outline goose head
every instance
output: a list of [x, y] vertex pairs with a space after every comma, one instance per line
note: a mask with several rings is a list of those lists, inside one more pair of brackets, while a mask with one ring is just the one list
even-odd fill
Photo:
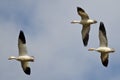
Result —
[[93, 48], [89, 48], [88, 51], [95, 51], [97, 49]]
[[74, 20], [71, 22], [72, 24], [79, 23], [81, 22], [77, 20]]
[[15, 56], [11, 56], [7, 59], [9, 60], [16, 59], [16, 57]]

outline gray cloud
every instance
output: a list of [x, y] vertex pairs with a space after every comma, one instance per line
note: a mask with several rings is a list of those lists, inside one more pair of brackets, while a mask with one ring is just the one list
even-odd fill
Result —
[[[119, 12], [119, 1], [108, 1], [110, 0], [102, 1], [97, 1], [93, 0], [89, 1], [83, 1], [77, 0], [79, 1], [65, 0], [67, 1], [61, 0], [62, 1], [56, 0], [58, 1], [52, 0], [50, 1], [46, 0], [42, 1], [36, 0], [27, 0], [15, 1], [1, 0], [0, 3], [0, 34], [1, 38], [0, 43], [0, 50], [1, 54], [0, 59], [1, 64], [0, 71], [0, 79], [3, 80], [19, 80], [23, 79], [36, 80], [40, 79], [43, 80], [66, 80], [64, 79], [73, 80], [80, 80], [78, 79], [85, 80], [97, 80], [95, 79], [117, 80], [120, 78], [118, 75], [120, 74], [118, 71], [119, 62], [119, 42], [118, 44], [120, 38], [119, 38], [118, 34], [119, 32], [119, 28], [118, 23], [120, 10]], [[89, 42], [88, 47], [84, 47], [81, 38], [81, 30], [82, 26], [78, 24], [74, 25], [69, 23], [74, 19], [79, 19], [81, 18], [77, 15], [76, 8], [78, 6], [83, 7], [88, 14], [89, 14], [91, 18], [96, 19], [99, 21], [97, 22], [103, 21], [105, 24], [107, 32], [110, 47], [112, 47], [116, 49], [116, 53], [118, 53], [118, 54], [110, 54], [110, 59], [108, 68], [104, 68], [102, 64], [101, 63], [99, 53], [95, 52], [88, 52], [87, 48], [92, 47], [98, 47], [99, 45], [98, 32], [99, 23], [91, 26], [90, 38]], [[17, 43], [19, 31], [21, 28], [25, 33], [29, 55], [34, 55], [36, 60], [35, 61], [35, 62], [30, 64], [32, 71], [32, 73], [29, 78], [22, 70], [20, 63], [16, 61], [8, 61], [7, 58], [11, 55], [18, 55], [18, 52]], [[105, 4], [108, 3], [107, 5]]]

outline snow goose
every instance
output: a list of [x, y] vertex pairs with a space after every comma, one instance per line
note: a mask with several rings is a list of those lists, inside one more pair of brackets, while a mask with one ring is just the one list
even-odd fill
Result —
[[101, 59], [102, 63], [106, 68], [108, 65], [109, 52], [110, 53], [114, 52], [116, 51], [112, 48], [109, 48], [108, 45], [108, 40], [107, 39], [106, 32], [103, 22], [100, 22], [99, 33], [100, 47], [96, 48], [97, 49], [93, 48], [87, 49], [90, 51], [94, 51], [94, 50], [101, 53]]
[[18, 42], [19, 56], [18, 57], [10, 56], [9, 59], [10, 60], [14, 59], [21, 62], [21, 66], [22, 66], [24, 72], [28, 75], [30, 75], [31, 71], [30, 66], [29, 68], [29, 63], [27, 62], [33, 62], [34, 61], [34, 57], [32, 56], [28, 56], [27, 53], [26, 42], [25, 37], [23, 31], [20, 31], [19, 38], [18, 37]]
[[90, 25], [98, 22], [96, 20], [92, 20], [88, 18], [90, 17], [88, 15], [82, 8], [78, 7], [77, 8], [78, 15], [82, 16], [81, 17], [81, 21], [75, 20], [74, 20], [70, 23], [74, 23], [72, 24], [77, 23], [84, 25], [83, 26], [82, 31], [81, 32], [84, 46], [87, 46], [89, 38]]

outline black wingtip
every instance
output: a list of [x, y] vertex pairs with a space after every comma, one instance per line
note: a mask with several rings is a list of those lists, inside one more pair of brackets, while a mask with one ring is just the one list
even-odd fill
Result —
[[83, 43], [85, 47], [87, 46], [88, 42], [85, 40], [83, 40]]
[[106, 67], [108, 66], [108, 59], [106, 59], [106, 60], [101, 63]]
[[83, 41], [84, 46], [86, 47], [88, 43], [89, 35], [88, 33], [84, 38]]
[[31, 71], [30, 67], [25, 67], [27, 68], [23, 71], [28, 75], [30, 75]]
[[77, 6], [77, 11], [80, 11], [85, 12], [82, 8], [78, 7]]
[[25, 45], [26, 42], [24, 34], [22, 30], [20, 30], [19, 38]]
[[100, 22], [100, 25], [99, 30], [104, 31], [105, 33], [105, 30], [106, 32], [105, 27], [103, 22]]

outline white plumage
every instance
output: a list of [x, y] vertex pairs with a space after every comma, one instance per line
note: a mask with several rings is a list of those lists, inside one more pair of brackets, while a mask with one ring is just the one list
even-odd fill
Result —
[[30, 75], [31, 71], [30, 67], [29, 66], [29, 62], [33, 62], [34, 61], [34, 57], [32, 56], [28, 56], [27, 53], [26, 42], [25, 37], [23, 31], [20, 31], [20, 33], [18, 38], [18, 42], [19, 56], [18, 57], [14, 57], [14, 56], [9, 57], [9, 60], [14, 59], [21, 62], [21, 66], [22, 66], [24, 72], [28, 75]]
[[99, 35], [100, 47], [96, 48], [97, 49], [93, 48], [90, 48], [89, 51], [93, 51], [94, 50], [101, 53], [101, 59], [102, 63], [106, 68], [108, 65], [109, 52], [110, 53], [116, 51], [112, 48], [109, 48], [108, 46], [108, 42], [106, 34], [106, 32], [103, 22], [100, 22], [99, 33]]
[[81, 21], [75, 20], [74, 20], [70, 23], [74, 23], [72, 24], [77, 23], [84, 25], [83, 26], [82, 31], [81, 32], [84, 46], [87, 46], [89, 38], [90, 26], [92, 24], [97, 23], [97, 21], [95, 20], [89, 19], [89, 16], [88, 15], [82, 8], [78, 7], [77, 8], [78, 15], [82, 16], [81, 17]]

